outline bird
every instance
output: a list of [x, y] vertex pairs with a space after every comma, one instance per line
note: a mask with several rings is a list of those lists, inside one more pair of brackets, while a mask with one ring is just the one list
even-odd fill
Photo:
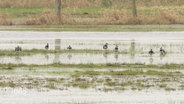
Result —
[[72, 48], [70, 45], [66, 48], [69, 50], [73, 49]]
[[107, 42], [104, 46], [103, 44], [103, 49], [108, 49], [108, 44]]
[[119, 47], [118, 49], [118, 45], [115, 46], [115, 51], [118, 51]]
[[86, 15], [90, 14], [87, 12], [82, 13], [85, 15]]
[[22, 51], [22, 48], [20, 46], [16, 46], [18, 47], [15, 47], [15, 51], [18, 52]]
[[45, 50], [46, 48], [48, 51], [49, 47], [49, 45], [48, 42], [45, 46]]
[[160, 51], [161, 56], [162, 55], [165, 55], [166, 53], [166, 52], [161, 46]]
[[152, 48], [149, 52], [150, 55], [154, 54], [154, 50], [153, 52]]

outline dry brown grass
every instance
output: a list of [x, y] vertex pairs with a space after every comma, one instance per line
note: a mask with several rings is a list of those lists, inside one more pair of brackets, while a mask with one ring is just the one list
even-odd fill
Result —
[[7, 14], [0, 14], [0, 25], [12, 25], [14, 23], [12, 21]]
[[[148, 15], [140, 15], [136, 18], [132, 17], [133, 16], [129, 13], [123, 12], [116, 10], [109, 12], [106, 13], [106, 12], [99, 16], [94, 18], [86, 16], [82, 17], [75, 15], [66, 14], [62, 14], [61, 19], [61, 24], [76, 25], [98, 25], [121, 24], [127, 25], [144, 24], [183, 24], [184, 22], [184, 20], [183, 15], [178, 14], [180, 13], [172, 13], [168, 12], [160, 13], [156, 15], [152, 14]], [[41, 14], [31, 17], [24, 19], [22, 19], [20, 23], [16, 23], [18, 24], [29, 25], [55, 25], [59, 24], [58, 22], [58, 18], [54, 13], [50, 12], [45, 12]], [[3, 14], [5, 15], [0, 15], [0, 25], [12, 25], [13, 23], [11, 19], [7, 15]]]
[[[184, 23], [184, 19], [183, 16], [175, 13], [161, 13], [156, 16], [154, 15], [140, 15], [136, 18], [132, 17], [132, 15], [128, 13], [123, 13], [120, 11], [116, 11], [116, 10], [109, 13], [105, 13], [97, 18], [93, 18], [83, 17], [82, 18], [74, 15], [63, 14], [61, 17], [61, 22], [62, 24], [77, 25], [101, 25], [118, 24], [133, 24], [131, 25], [140, 24], [179, 24]], [[34, 25], [51, 24], [58, 24], [58, 19], [56, 15], [52, 13], [48, 12], [47, 12], [33, 18], [30, 18], [26, 20], [25, 24], [28, 25]]]
[[48, 12], [46, 12], [42, 14], [34, 17], [29, 17], [31, 18], [26, 19], [25, 24], [28, 25], [34, 25], [49, 24], [55, 24], [55, 21], [57, 21], [57, 16], [55, 14]]
[[[121, 8], [130, 7], [131, 1], [132, 0], [62, 0], [62, 3], [63, 7], [88, 7], [92, 6], [101, 7], [106, 5], [106, 2], [111, 3], [112, 7], [116, 7]], [[55, 0], [0, 0], [0, 7], [53, 7], [55, 2]], [[184, 4], [184, 0], [137, 0], [137, 5], [140, 6], [149, 6], [147, 7], [154, 6], [175, 6], [182, 6]]]
[[[91, 7], [101, 7], [103, 8], [107, 6], [109, 6], [103, 1], [106, 1], [111, 4], [110, 8], [105, 8], [106, 9], [99, 13], [101, 14], [96, 13], [96, 14], [92, 12], [91, 14], [89, 13], [88, 15], [80, 14], [80, 12], [72, 13], [62, 13], [61, 19], [61, 23], [63, 24], [78, 25], [95, 25], [102, 24], [100, 25], [113, 24], [184, 24], [184, 12], [182, 11], [184, 8], [184, 0], [137, 0], [138, 13], [138, 17], [136, 18], [132, 17], [131, 10], [130, 11], [131, 4], [131, 0], [62, 0], [63, 2], [62, 1], [63, 8], [69, 7], [73, 8], [78, 7], [78, 8]], [[44, 25], [56, 24], [60, 24], [58, 23], [58, 19], [57, 17], [52, 10], [48, 12], [39, 13], [34, 15], [29, 14], [31, 15], [28, 16], [23, 18], [21, 18], [21, 22], [17, 21], [15, 22], [17, 23], [12, 22], [12, 18], [11, 20], [8, 15], [0, 13], [0, 25], [25, 24], [23, 25], [39, 25], [46, 24]], [[0, 7], [39, 7], [54, 8], [54, 6], [55, 0], [0, 0]], [[20, 15], [22, 14], [18, 14], [16, 15]]]
[[54, 0], [0, 0], [0, 7], [52, 7], [50, 6], [54, 5]]
[[111, 13], [107, 13], [102, 16], [101, 21], [100, 23], [103, 24], [183, 24], [184, 22], [184, 18], [183, 18], [184, 16], [180, 14], [173, 12], [168, 12], [158, 13], [157, 15], [153, 14], [147, 15], [140, 15], [136, 18], [132, 17], [132, 15], [128, 13], [124, 13], [120, 11], [112, 11]]

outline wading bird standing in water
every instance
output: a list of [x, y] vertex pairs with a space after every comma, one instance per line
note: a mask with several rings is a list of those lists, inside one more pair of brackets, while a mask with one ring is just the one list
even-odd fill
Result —
[[73, 49], [72, 48], [70, 45], [66, 48], [69, 50]]
[[161, 56], [162, 55], [165, 55], [166, 53], [166, 52], [161, 46], [160, 51]]
[[46, 50], [50, 49], [49, 48], [49, 44], [47, 43], [45, 47]]
[[118, 49], [118, 45], [115, 46], [115, 51], [118, 51], [119, 47]]
[[152, 48], [149, 52], [150, 55], [154, 54], [154, 50], [153, 52]]
[[15, 47], [15, 51], [18, 52], [22, 51], [22, 48], [20, 46], [16, 46], [18, 47]]
[[108, 44], [107, 42], [104, 46], [103, 44], [103, 49], [108, 49]]

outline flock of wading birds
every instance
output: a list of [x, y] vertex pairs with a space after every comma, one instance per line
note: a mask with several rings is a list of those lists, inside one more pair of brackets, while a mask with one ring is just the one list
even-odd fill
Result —
[[[18, 52], [22, 51], [22, 48], [20, 46], [16, 46], [18, 47], [15, 47], [15, 51]], [[160, 51], [161, 56], [162, 55], [165, 55], [166, 53], [166, 52], [161, 46]], [[105, 50], [108, 49], [108, 43], [105, 43], [103, 46], [104, 51]], [[154, 54], [154, 51], [152, 49], [148, 52], [150, 55]], [[48, 50], [49, 49], [49, 45], [48, 42], [45, 46], [45, 49]], [[120, 50], [119, 49], [117, 44], [114, 49], [116, 51]], [[70, 44], [67, 48], [68, 50], [72, 50], [72, 48]]]

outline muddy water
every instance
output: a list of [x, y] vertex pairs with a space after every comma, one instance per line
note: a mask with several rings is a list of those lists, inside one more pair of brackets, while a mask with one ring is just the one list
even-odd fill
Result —
[[184, 98], [183, 92], [179, 92], [175, 91], [175, 92], [155, 91], [149, 91], [151, 92], [143, 91], [134, 91], [114, 92], [103, 92], [91, 90], [86, 90], [72, 89], [61, 91], [54, 90], [48, 91], [27, 90], [25, 89], [11, 89], [7, 88], [5, 89], [1, 89], [0, 92], [0, 103], [7, 104], [24, 104], [22, 103], [30, 104], [34, 103], [35, 104], [50, 104], [54, 103], [67, 104], [182, 104], [184, 103], [183, 96]]

